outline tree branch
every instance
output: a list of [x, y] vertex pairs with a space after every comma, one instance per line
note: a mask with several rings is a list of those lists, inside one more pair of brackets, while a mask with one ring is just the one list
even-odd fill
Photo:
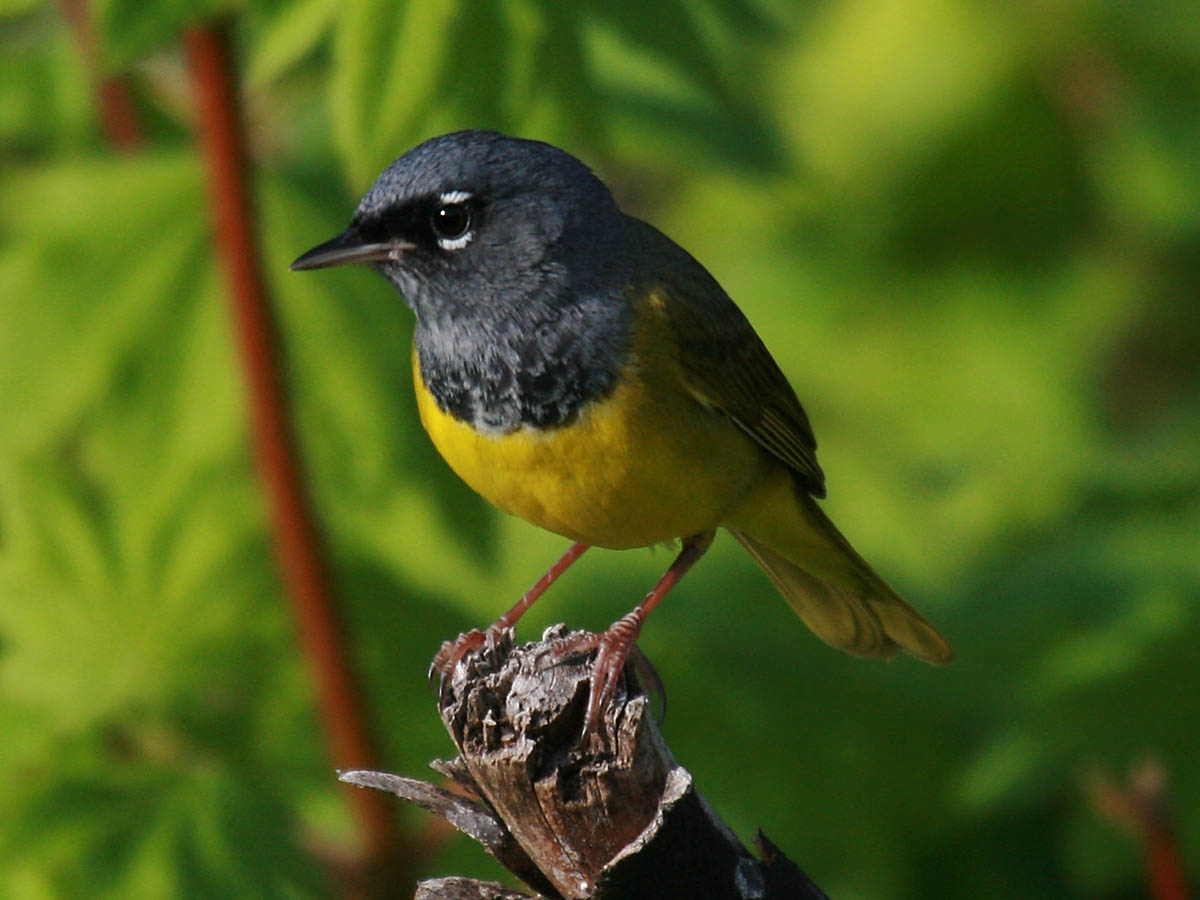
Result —
[[[760, 857], [751, 855], [696, 790], [691, 775], [675, 761], [650, 713], [650, 705], [630, 667], [596, 734], [581, 741], [593, 654], [571, 656], [564, 650], [574, 638], [557, 625], [538, 642], [515, 648], [510, 639], [467, 656], [442, 687], [439, 713], [461, 755], [455, 761], [434, 763], [461, 791], [455, 793], [407, 778], [362, 771], [343, 773], [343, 781], [393, 792], [443, 817], [476, 840], [541, 897], [638, 900], [684, 897], [704, 900], [828, 900], [823, 893], [761, 834], [756, 839]], [[502, 886], [463, 879], [425, 881], [416, 895], [423, 900], [512, 899]]]

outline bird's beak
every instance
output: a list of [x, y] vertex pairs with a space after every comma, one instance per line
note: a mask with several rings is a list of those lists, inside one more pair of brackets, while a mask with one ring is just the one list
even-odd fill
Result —
[[289, 270], [307, 270], [349, 264], [380, 262], [396, 259], [405, 252], [414, 248], [414, 244], [398, 240], [383, 242], [365, 242], [356, 227], [352, 226], [341, 234], [307, 251], [290, 264]]

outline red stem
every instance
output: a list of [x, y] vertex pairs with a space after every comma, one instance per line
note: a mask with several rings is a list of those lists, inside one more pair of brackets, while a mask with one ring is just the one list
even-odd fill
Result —
[[1146, 846], [1147, 870], [1152, 900], [1189, 900], [1189, 893], [1182, 860], [1172, 824], [1164, 813], [1151, 813], [1147, 825]]
[[142, 144], [142, 132], [128, 79], [122, 76], [101, 76], [98, 61], [94, 33], [85, 0], [60, 0], [61, 7], [78, 45], [83, 64], [95, 92], [102, 126], [109, 141], [115, 148], [124, 152], [132, 152]]
[[[289, 420], [289, 408], [281, 371], [275, 326], [262, 273], [254, 231], [247, 162], [248, 156], [226, 26], [213, 25], [190, 28], [183, 36], [194, 93], [200, 137], [207, 166], [211, 211], [217, 246], [225, 274], [238, 345], [249, 395], [249, 408], [257, 466], [268, 499], [276, 553], [295, 618], [300, 641], [315, 678], [321, 717], [334, 765], [343, 769], [377, 768], [377, 756], [349, 656], [327, 566], [304, 484]], [[395, 890], [411, 872], [412, 859], [401, 851], [389, 796], [347, 786], [346, 797], [362, 829], [375, 893]]]
[[1143, 843], [1147, 878], [1151, 900], [1189, 900], [1189, 891], [1170, 803], [1166, 772], [1158, 762], [1152, 759], [1133, 768], [1127, 784], [1118, 784], [1102, 773], [1094, 773], [1087, 783], [1094, 808], [1098, 815], [1136, 836]]

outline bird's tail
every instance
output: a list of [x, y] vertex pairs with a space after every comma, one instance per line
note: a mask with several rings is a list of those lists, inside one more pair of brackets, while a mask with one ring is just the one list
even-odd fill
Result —
[[734, 526], [728, 529], [762, 567], [807, 626], [820, 638], [836, 648], [861, 656], [891, 656], [899, 649], [931, 664], [947, 664], [954, 658], [951, 648], [934, 626], [895, 592], [869, 566], [811, 498], [796, 491], [794, 500], [806, 534], [796, 543], [800, 551], [788, 554], [800, 558], [795, 562], [779, 551], [792, 548], [770, 546], [762, 539]]

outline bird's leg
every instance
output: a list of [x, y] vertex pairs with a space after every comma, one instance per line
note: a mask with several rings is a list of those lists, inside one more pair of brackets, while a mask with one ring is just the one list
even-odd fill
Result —
[[494, 646], [497, 639], [504, 631], [515, 626], [518, 620], [536, 601], [588, 548], [588, 544], [575, 542], [516, 603], [485, 630], [473, 629], [460, 635], [456, 640], [444, 642], [430, 665], [429, 676], [431, 682], [436, 675], [441, 680], [452, 671], [463, 656], [484, 646]]
[[560, 652], [584, 652], [594, 648], [598, 650], [593, 666], [590, 691], [585, 720], [585, 734], [594, 733], [601, 714], [612, 699], [626, 662], [634, 648], [636, 639], [648, 615], [712, 544], [716, 532], [712, 531], [686, 538], [676, 559], [652, 589], [635, 609], [614, 623], [606, 632], [566, 646]]

